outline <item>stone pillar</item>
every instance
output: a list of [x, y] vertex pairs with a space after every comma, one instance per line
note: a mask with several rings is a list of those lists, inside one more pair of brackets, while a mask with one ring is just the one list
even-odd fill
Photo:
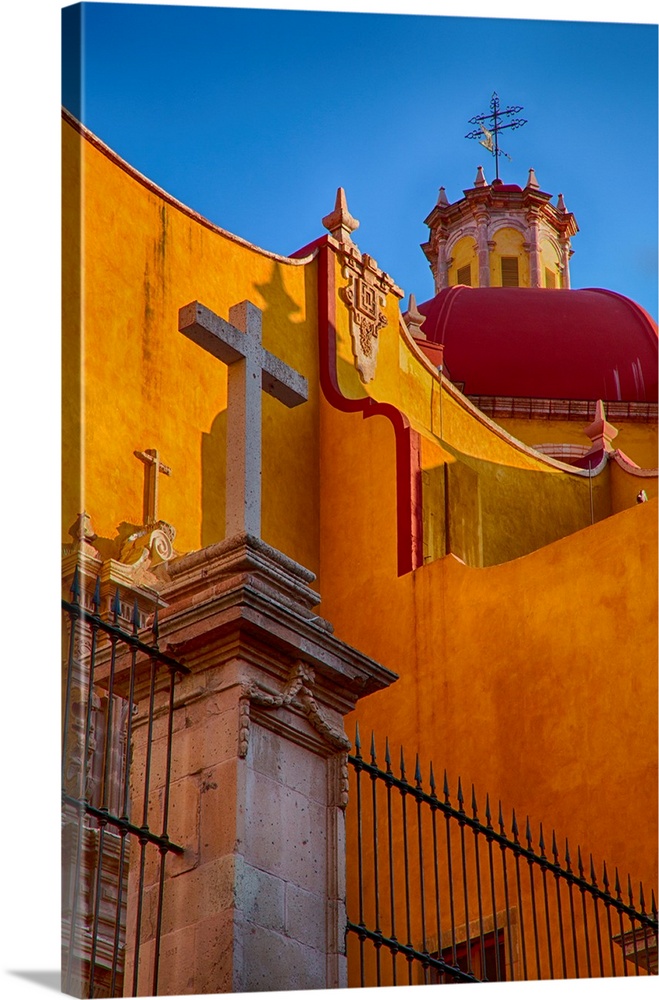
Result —
[[446, 248], [446, 236], [440, 236], [437, 241], [437, 261], [435, 287], [436, 294], [443, 289], [448, 287], [448, 262]]
[[527, 229], [527, 241], [523, 247], [528, 254], [529, 258], [529, 269], [530, 287], [535, 288], [542, 287], [541, 263], [540, 256], [539, 235], [538, 216], [536, 212], [529, 212], [527, 219], [528, 224]]
[[[345, 849], [344, 810], [347, 799], [347, 741], [342, 720], [360, 697], [390, 684], [397, 676], [334, 637], [331, 626], [312, 611], [320, 597], [309, 587], [314, 575], [258, 539], [244, 534], [170, 562], [161, 598], [169, 604], [160, 619], [160, 646], [190, 669], [177, 685], [174, 701], [169, 836], [185, 853], [167, 858], [164, 880], [158, 994], [262, 991], [346, 987], [345, 929]], [[146, 877], [140, 963], [149, 968], [154, 946], [158, 877], [155, 864]], [[163, 734], [153, 742], [152, 795], [161, 801], [164, 794]], [[139, 866], [131, 859], [129, 909], [134, 908]], [[135, 768], [132, 797], [140, 803], [144, 776]], [[131, 981], [133, 963], [129, 917], [126, 981]], [[156, 727], [165, 725], [165, 691]], [[146, 738], [137, 718], [134, 740]], [[149, 992], [149, 974], [139, 992]]]
[[490, 245], [488, 241], [488, 217], [486, 213], [480, 213], [476, 215], [477, 233], [478, 265], [478, 281], [479, 287], [489, 287], [490, 283], [490, 263], [489, 259]]
[[571, 286], [570, 279], [569, 261], [573, 252], [571, 248], [570, 239], [562, 239], [561, 242], [562, 257], [561, 262], [561, 269], [562, 287], [568, 290]]

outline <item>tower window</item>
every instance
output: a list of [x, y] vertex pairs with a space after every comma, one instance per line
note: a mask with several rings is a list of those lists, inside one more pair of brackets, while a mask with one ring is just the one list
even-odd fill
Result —
[[462, 285], [471, 286], [471, 266], [472, 265], [468, 264], [464, 266], [457, 269], [457, 283]]
[[519, 263], [517, 257], [501, 257], [501, 269], [502, 287], [519, 287]]
[[545, 268], [545, 287], [550, 288], [556, 288], [556, 276], [554, 272], [548, 268]]

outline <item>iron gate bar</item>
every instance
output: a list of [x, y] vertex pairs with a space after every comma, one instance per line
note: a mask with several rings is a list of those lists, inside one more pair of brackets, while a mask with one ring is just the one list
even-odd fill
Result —
[[[347, 921], [347, 933], [356, 933], [360, 940], [361, 982], [365, 984], [364, 943], [369, 940], [376, 948], [377, 985], [381, 985], [381, 947], [386, 946], [392, 955], [392, 972], [395, 985], [397, 955], [407, 959], [409, 983], [416, 981], [412, 971], [413, 962], [426, 983], [430, 971], [466, 981], [485, 981], [496, 970], [496, 979], [542, 977], [545, 948], [550, 977], [554, 979], [554, 946], [560, 947], [560, 973], [563, 977], [593, 975], [593, 945], [586, 897], [592, 900], [600, 975], [617, 974], [614, 942], [621, 944], [624, 975], [631, 975], [626, 962], [633, 962], [635, 974], [654, 974], [657, 925], [656, 905], [653, 891], [651, 913], [646, 913], [642, 882], [639, 887], [639, 908], [635, 907], [631, 879], [627, 878], [627, 901], [624, 901], [617, 868], [614, 895], [611, 891], [605, 862], [601, 889], [597, 882], [592, 854], [590, 858], [590, 882], [586, 876], [580, 844], [575, 871], [567, 838], [562, 863], [553, 829], [550, 858], [546, 854], [543, 824], [539, 824], [538, 852], [534, 849], [529, 816], [526, 820], [525, 847], [521, 842], [514, 808], [510, 835], [506, 833], [501, 800], [498, 811], [498, 831], [494, 827], [487, 794], [484, 824], [479, 818], [475, 792], [472, 784], [472, 817], [465, 811], [461, 777], [457, 784], [457, 806], [451, 805], [448, 778], [444, 771], [443, 801], [437, 797], [432, 764], [429, 772], [430, 793], [424, 790], [418, 754], [415, 761], [414, 784], [406, 778], [404, 751], [401, 747], [399, 776], [393, 774], [388, 739], [385, 744], [385, 771], [377, 764], [374, 734], [371, 738], [370, 762], [362, 757], [360, 737], [357, 730], [354, 753], [347, 757], [357, 776], [357, 808], [359, 923]], [[381, 928], [379, 808], [376, 787], [378, 780], [385, 785], [391, 936], [387, 937]], [[404, 883], [404, 901], [407, 941], [403, 946], [397, 939], [393, 844], [392, 791], [395, 787], [400, 794], [400, 809], [395, 819], [402, 852], [400, 876]], [[363, 811], [369, 804], [361, 795], [361, 772], [371, 777], [370, 820], [373, 824], [369, 875], [374, 891], [375, 929], [366, 926], [366, 918]], [[443, 813], [446, 821], [445, 876], [450, 910], [450, 942], [443, 946], [449, 927], [442, 930], [437, 812]], [[488, 846], [492, 911], [485, 936], [480, 849], [480, 836], [484, 836]], [[429, 951], [426, 868], [431, 863], [437, 936], [436, 952]], [[606, 905], [611, 971], [606, 974], [599, 909], [600, 903]], [[420, 896], [415, 917], [416, 947], [412, 931], [411, 867], [417, 865]], [[535, 867], [541, 868], [545, 928], [541, 947]], [[408, 838], [408, 823], [415, 823], [408, 809], [408, 796], [416, 802], [417, 844]], [[530, 902], [533, 931], [533, 953], [527, 946], [528, 913], [523, 912]], [[474, 835], [474, 859], [469, 861], [464, 831], [469, 827]], [[460, 827], [460, 844], [451, 844], [451, 819]], [[528, 861], [528, 883], [522, 892], [521, 859]], [[611, 912], [616, 911], [621, 936], [612, 937]], [[551, 907], [547, 875], [554, 875], [555, 900]], [[458, 961], [457, 910], [465, 919], [460, 931], [460, 957]], [[431, 809], [431, 832], [423, 822], [423, 805]], [[501, 853], [500, 867], [494, 864], [493, 849], [498, 843]], [[497, 911], [497, 886], [503, 896], [504, 912]], [[520, 936], [517, 952], [513, 946], [513, 921]], [[479, 916], [470, 921], [475, 890]], [[561, 886], [568, 888], [569, 919], [564, 911], [566, 903]], [[511, 898], [509, 876], [516, 878], [517, 891]], [[462, 864], [461, 877], [454, 865], [453, 852]], [[581, 894], [580, 913], [574, 897], [575, 886]], [[480, 948], [480, 968], [474, 964], [475, 948]], [[502, 947], [504, 939], [508, 950], [504, 969]], [[514, 857], [514, 874], [508, 862], [508, 851]], [[463, 889], [454, 894], [455, 875]], [[432, 860], [426, 860], [426, 849], [432, 846]], [[530, 955], [534, 953], [535, 969], [530, 969]], [[641, 968], [641, 948], [645, 961]]]
[[[391, 802], [391, 783], [388, 779], [394, 775], [391, 769], [391, 759], [388, 739], [385, 741], [385, 759], [386, 769], [385, 776], [387, 801], [389, 876], [389, 884], [391, 908], [391, 928], [390, 941], [397, 943], [395, 928], [395, 898], [393, 856], [393, 832]], [[397, 985], [396, 951], [392, 951], [392, 968], [393, 984]]]
[[[474, 830], [474, 849], [476, 868], [476, 879], [478, 894], [479, 928], [479, 935], [481, 950], [481, 955], [485, 955], [485, 941], [482, 904], [481, 881], [480, 868], [479, 835], [479, 831]], [[477, 818], [477, 804], [474, 785], [472, 783], [472, 812], [475, 818]], [[498, 955], [498, 947], [494, 949]], [[438, 927], [441, 926], [438, 921]]]
[[348, 920], [346, 926], [348, 931], [354, 932], [361, 938], [367, 939], [380, 946], [385, 945], [391, 950], [402, 953], [407, 959], [411, 969], [411, 962], [416, 961], [462, 982], [476, 983], [481, 982], [474, 975], [429, 954], [420, 952], [412, 946], [405, 945], [381, 934], [375, 932], [362, 925], [355, 924]]
[[[79, 570], [76, 566], [70, 590], [72, 601], [62, 600], [62, 608], [68, 614], [70, 633], [67, 655], [62, 745], [62, 804], [72, 810], [76, 837], [71, 869], [73, 876], [68, 951], [65, 969], [65, 989], [70, 992], [76, 942], [85, 938], [79, 915], [81, 892], [83, 841], [92, 828], [84, 824], [85, 815], [94, 821], [98, 832], [92, 887], [93, 904], [89, 969], [85, 975], [87, 995], [92, 997], [100, 987], [114, 997], [119, 987], [120, 953], [127, 836], [132, 835], [140, 845], [137, 933], [134, 952], [133, 995], [137, 995], [145, 851], [150, 844], [160, 853], [152, 990], [157, 993], [159, 956], [166, 857], [171, 853], [182, 855], [184, 848], [170, 841], [167, 831], [171, 774], [175, 678], [191, 673], [187, 667], [158, 648], [158, 608], [150, 628], [154, 641], [150, 643], [139, 637], [139, 609], [135, 599], [131, 619], [132, 632], [125, 630], [120, 623], [121, 606], [117, 587], [109, 609], [112, 619], [108, 621], [100, 615], [100, 580], [98, 576], [88, 608], [82, 604]], [[130, 772], [133, 732], [132, 710], [126, 713], [125, 730], [118, 729], [114, 717], [120, 703], [115, 695], [118, 647], [130, 653], [128, 705], [133, 706], [138, 652], [149, 658], [151, 679], [150, 687], [144, 810], [141, 827], [130, 821]], [[158, 836], [148, 826], [148, 809], [156, 675], [160, 667], [169, 673], [169, 699], [166, 744], [166, 763], [162, 815], [162, 832]], [[105, 984], [97, 985], [102, 878], [104, 877], [105, 839], [110, 828], [118, 834], [120, 841], [117, 874], [117, 890], [110, 947], [111, 960]], [[106, 700], [103, 717], [104, 731], [98, 758], [101, 766], [99, 789], [100, 805], [92, 804], [93, 775], [87, 770], [94, 751], [91, 739], [95, 684], [99, 632], [109, 636], [109, 664], [102, 683], [103, 696]], [[82, 760], [73, 778], [73, 789], [67, 789], [67, 762], [73, 729], [72, 704], [74, 669], [80, 672], [80, 688], [85, 693], [83, 751]], [[75, 643], [87, 633], [89, 637], [88, 649], [76, 656]], [[116, 752], [121, 753], [117, 774], [113, 773]], [[76, 956], [84, 969], [84, 954]], [[119, 814], [115, 816], [112, 803], [116, 801]]]
[[[520, 855], [532, 862], [540, 865], [553, 874], [576, 886], [583, 887], [589, 894], [613, 905], [616, 911], [638, 920], [639, 913], [619, 898], [614, 897], [574, 873], [560, 867], [559, 863], [552, 863], [546, 855], [539, 856], [525, 848], [520, 843], [519, 848]], [[388, 781], [400, 790], [433, 806], [433, 797], [426, 791], [419, 789], [398, 778], [393, 773], [389, 776], [376, 765], [371, 765], [362, 758], [349, 754], [348, 761], [356, 771], [362, 770]], [[495, 830], [484, 826], [477, 820], [465, 815], [465, 823], [473, 829], [483, 833], [501, 846], [513, 848], [514, 844]], [[449, 804], [444, 803], [436, 797], [434, 801], [435, 806], [447, 815], [459, 820], [459, 812]], [[652, 917], [648, 919], [652, 925]]]
[[[80, 605], [62, 599], [62, 608], [72, 616], [97, 627], [109, 635], [114, 634], [125, 643], [150, 656], [156, 655], [156, 659], [161, 663], [170, 667], [178, 673], [186, 675], [190, 673], [189, 669], [177, 660], [159, 649], [146, 643], [137, 636], [124, 631], [120, 626], [111, 624], [96, 613], [90, 612]], [[157, 618], [157, 608], [155, 614]]]

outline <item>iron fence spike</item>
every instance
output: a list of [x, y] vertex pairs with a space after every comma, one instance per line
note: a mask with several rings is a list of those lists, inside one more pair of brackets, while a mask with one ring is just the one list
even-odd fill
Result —
[[492, 828], [491, 819], [491, 813], [490, 806], [489, 793], [486, 793], [486, 805], [485, 814], [487, 822], [488, 827]]
[[80, 595], [80, 578], [78, 566], [76, 564], [70, 588], [70, 593], [72, 597], [72, 603], [78, 604]]
[[404, 757], [404, 752], [403, 747], [401, 744], [400, 755], [400, 765], [401, 779], [406, 780], [405, 766]]
[[633, 895], [631, 879], [630, 875], [628, 873], [628, 884], [627, 888], [630, 906], [633, 908]]
[[580, 875], [583, 879], [584, 873], [584, 869], [582, 857], [581, 852], [580, 845], [578, 845], [577, 864]]
[[543, 825], [541, 821], [540, 826], [539, 846], [541, 851], [541, 856], [546, 858], [545, 851], [545, 843], [543, 829]]
[[418, 788], [420, 788], [422, 783], [422, 777], [420, 768], [419, 757], [418, 753], [416, 754], [415, 769], [415, 781]]
[[531, 849], [532, 841], [532, 837], [530, 825], [530, 820], [527, 814], [526, 827], [526, 838], [529, 849]]
[[590, 879], [593, 885], [597, 887], [597, 881], [592, 854], [590, 852]]
[[475, 787], [472, 782], [472, 809], [473, 817], [476, 818], [478, 817], [478, 811], [477, 802], [475, 794]]
[[92, 601], [95, 613], [99, 614], [98, 613], [100, 606], [101, 601], [100, 586], [100, 575], [97, 575], [95, 585]]
[[114, 618], [114, 622], [116, 623], [120, 615], [121, 608], [119, 592], [118, 586], [115, 590], [115, 592], [111, 607], [111, 610]]
[[370, 753], [371, 759], [371, 763], [375, 765], [376, 763], [376, 753], [375, 744], [374, 731], [372, 730], [371, 738]]
[[618, 900], [622, 900], [620, 881], [619, 882], [618, 868], [616, 866], [615, 889]]
[[519, 833], [515, 810], [513, 807], [512, 816], [512, 823], [511, 828], [515, 841], [519, 843], [518, 833]]
[[552, 853], [554, 857], [555, 863], [558, 864], [558, 851], [556, 841], [555, 830], [552, 830]]
[[657, 918], [657, 909], [654, 889], [651, 890], [651, 910], [654, 920], [658, 919]]
[[566, 836], [565, 846], [566, 844], [565, 851], [565, 858], [567, 866], [567, 870], [571, 872], [571, 858], [570, 856], [568, 839]]
[[357, 720], [355, 728], [355, 742], [356, 756], [361, 758], [361, 743], [359, 727], [359, 723]]
[[641, 908], [641, 912], [644, 916], [646, 912], [645, 909], [645, 903], [643, 887], [642, 880], [639, 884], [640, 889], [639, 896], [639, 904]]
[[386, 737], [385, 744], [385, 762], [387, 767], [387, 771], [391, 773], [391, 762], [390, 749], [389, 744], [388, 737]]
[[504, 823], [502, 811], [502, 804], [500, 799], [499, 802], [499, 808], [498, 823], [500, 827], [500, 830], [503, 835], [504, 832]]
[[603, 865], [603, 884], [607, 893], [609, 888], [610, 883], [608, 877], [606, 863], [604, 860]]
[[448, 781], [446, 768], [444, 771], [444, 780], [443, 791], [446, 803], [450, 803], [450, 791]]
[[429, 777], [429, 782], [431, 790], [432, 795], [435, 796], [436, 794], [436, 786], [434, 773], [433, 768], [432, 761], [430, 762]]
[[457, 798], [461, 811], [463, 806], [464, 800], [462, 787], [461, 782], [461, 778], [459, 775], [458, 780]]

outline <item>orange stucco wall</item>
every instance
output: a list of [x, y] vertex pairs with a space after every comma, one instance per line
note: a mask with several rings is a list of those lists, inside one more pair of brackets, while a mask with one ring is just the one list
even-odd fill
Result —
[[[338, 388], [348, 400], [370, 397], [401, 410], [421, 440], [423, 566], [398, 576], [395, 432], [387, 417], [340, 412], [319, 389], [318, 258], [292, 262], [249, 246], [199, 219], [64, 124], [65, 242], [64, 400], [63, 537], [83, 506], [93, 519], [99, 549], [109, 552], [122, 524], [141, 524], [144, 467], [132, 452], [156, 447], [173, 474], [160, 479], [160, 517], [174, 525], [178, 553], [198, 549], [224, 536], [226, 369], [177, 332], [177, 309], [195, 298], [226, 318], [232, 305], [247, 297], [263, 310], [263, 344], [308, 378], [310, 402], [292, 411], [263, 396], [263, 538], [318, 574], [322, 614], [333, 622], [337, 635], [401, 675], [395, 686], [362, 702], [357, 713], [368, 728], [486, 791], [559, 831], [642, 879], [656, 879], [656, 501], [636, 507], [625, 471], [610, 466], [593, 481], [593, 526], [588, 479], [536, 455], [475, 410], [435, 372], [399, 324], [399, 299], [390, 293], [386, 303], [387, 326], [379, 333], [376, 377], [365, 386], [355, 369], [340, 261], [335, 261]], [[82, 196], [83, 296], [75, 298], [80, 261], [75, 205]]]
[[80, 260], [75, 241], [75, 199], [82, 193], [83, 268], [84, 284], [81, 339], [72, 306], [65, 316], [63, 418], [64, 456], [62, 537], [84, 506], [100, 539], [115, 540], [120, 523], [141, 524], [144, 466], [132, 452], [154, 447], [173, 473], [159, 480], [159, 516], [176, 527], [175, 549], [180, 552], [198, 549], [224, 537], [224, 445], [226, 433], [226, 367], [178, 333], [178, 309], [195, 298], [226, 319], [231, 305], [248, 298], [263, 310], [263, 344], [309, 379], [309, 403], [292, 411], [263, 393], [263, 538], [314, 570], [318, 569], [317, 493], [318, 489], [318, 380], [316, 374], [316, 283], [313, 263], [283, 262], [206, 225], [124, 170], [66, 124], [64, 128], [64, 190], [72, 202], [63, 253], [65, 287], [74, 289]]

